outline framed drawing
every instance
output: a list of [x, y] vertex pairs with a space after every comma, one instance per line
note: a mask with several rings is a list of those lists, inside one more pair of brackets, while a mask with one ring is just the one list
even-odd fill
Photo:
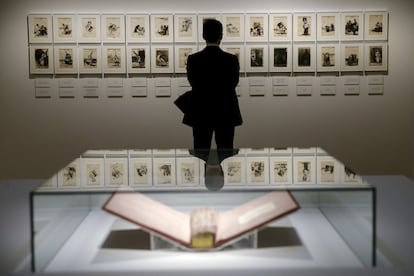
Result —
[[55, 61], [54, 62], [55, 70], [55, 74], [77, 74], [78, 72], [78, 58], [77, 47], [75, 46], [69, 46], [64, 45], [66, 46], [55, 46], [54, 49], [55, 53], [54, 54]]
[[292, 178], [293, 174], [292, 169], [292, 160], [291, 156], [272, 156], [269, 158], [270, 176], [270, 184], [273, 185], [288, 185], [292, 184]]
[[129, 185], [133, 187], [150, 186], [152, 186], [153, 181], [152, 176], [152, 158], [146, 157], [134, 157], [129, 159]]
[[387, 71], [388, 66], [387, 62], [388, 58], [387, 47], [387, 43], [385, 42], [380, 42], [376, 43], [365, 43], [365, 71]]
[[105, 186], [110, 187], [118, 187], [127, 186], [128, 184], [128, 159], [126, 158], [114, 158], [110, 157], [105, 159]]
[[342, 173], [340, 174], [341, 180], [341, 184], [362, 184], [363, 182], [363, 180], [361, 176], [360, 176], [354, 171], [348, 167], [344, 165], [341, 165], [341, 171]]
[[155, 186], [171, 186], [176, 185], [175, 163], [175, 158], [173, 157], [169, 157], [171, 158], [154, 158], [153, 161], [154, 183]]
[[315, 184], [316, 182], [316, 177], [315, 172], [316, 174], [315, 165], [315, 157], [307, 156], [294, 156], [293, 159], [293, 178], [294, 184]]
[[246, 48], [246, 72], [268, 72], [268, 48], [267, 44], [263, 44], [261, 45], [247, 45]]
[[52, 28], [52, 16], [48, 14], [32, 14], [28, 15], [28, 33], [29, 43], [52, 43], [52, 37], [53, 33]]
[[245, 161], [244, 157], [238, 157], [234, 156], [224, 160], [222, 163], [224, 175], [224, 185], [245, 185]]
[[332, 157], [326, 156], [322, 157], [317, 157], [317, 183], [320, 184], [339, 184], [340, 180], [339, 176], [340, 170], [340, 163]]
[[271, 13], [270, 15], [269, 13], [269, 40], [270, 42], [279, 41], [291, 41], [292, 39], [292, 15], [290, 14], [285, 13], [279, 14], [275, 13]]
[[53, 47], [49, 45], [34, 45], [30, 46], [30, 74], [53, 74], [54, 63], [53, 56]]
[[238, 44], [223, 44], [222, 47], [224, 51], [228, 52], [237, 56], [239, 63], [240, 68], [240, 72], [245, 72], [245, 67], [244, 56], [245, 58], [244, 49], [244, 45]]
[[78, 17], [77, 21], [78, 27], [78, 41], [81, 43], [100, 43], [101, 41], [101, 24], [100, 15], [98, 14], [79, 14]]
[[296, 13], [298, 14], [293, 14], [293, 40], [296, 41], [315, 41], [316, 37], [316, 18], [314, 13]]
[[219, 14], [198, 14], [198, 21], [197, 19], [198, 25], [198, 42], [204, 42], [203, 35], [203, 24], [205, 19], [215, 19], [221, 22], [221, 15]]
[[365, 15], [365, 40], [387, 40], [388, 38], [388, 13], [386, 12], [366, 12]]
[[128, 73], [149, 73], [150, 71], [150, 53], [149, 46], [145, 45], [138, 45], [134, 46], [128, 46], [127, 49], [127, 55]]
[[318, 13], [317, 16], [317, 40], [320, 41], [335, 41], [339, 40], [339, 14], [337, 13]]
[[151, 41], [154, 42], [173, 42], [174, 35], [173, 22], [173, 15], [169, 14], [153, 14], [150, 16], [151, 22]]
[[148, 43], [149, 41], [150, 30], [149, 15], [145, 14], [130, 14], [126, 15], [126, 38], [127, 42], [142, 43]]
[[352, 13], [342, 13], [341, 16], [341, 32], [340, 36], [342, 40], [363, 40], [363, 30], [364, 14], [360, 12], [356, 12]]
[[341, 67], [341, 71], [363, 71], [364, 67], [364, 54], [363, 56], [364, 51], [363, 44], [361, 43], [342, 43], [341, 46], [341, 61], [340, 63]]
[[244, 15], [242, 14], [222, 14], [223, 34], [223, 42], [243, 42], [244, 40]]
[[246, 160], [246, 165], [247, 179], [246, 181], [248, 185], [265, 185], [269, 184], [269, 160], [267, 156], [263, 156], [261, 157], [247, 157]]
[[198, 158], [192, 157], [181, 157], [176, 159], [177, 165], [177, 185], [180, 186], [195, 186], [200, 184], [200, 162]]
[[83, 188], [93, 188], [104, 187], [104, 159], [102, 158], [82, 158], [81, 161], [81, 183]]
[[58, 188], [65, 189], [67, 189], [80, 188], [81, 184], [80, 183], [80, 159], [76, 159], [60, 170], [58, 174]]
[[79, 46], [78, 50], [79, 56], [79, 73], [84, 74], [100, 74], [101, 72], [101, 46], [90, 45], [88, 46]]
[[112, 14], [106, 14], [101, 16], [102, 28], [103, 42], [110, 43], [116, 42], [117, 43], [121, 42], [121, 43], [125, 41], [125, 19], [124, 15]]
[[245, 19], [245, 41], [250, 42], [267, 42], [268, 40], [268, 14], [246, 14]]
[[339, 44], [326, 44], [320, 43], [316, 46], [318, 47], [317, 52], [317, 71], [320, 72], [328, 72], [339, 71], [340, 68], [339, 63]]
[[114, 45], [112, 46], [103, 46], [103, 55], [102, 53], [103, 61], [103, 72], [106, 73], [121, 73], [119, 74], [125, 73], [126, 69], [125, 50], [125, 45]]
[[186, 73], [186, 71], [187, 59], [190, 54], [194, 53], [198, 50], [197, 49], [196, 45], [175, 45], [175, 62], [174, 60], [175, 68], [175, 73]]
[[151, 72], [154, 73], [173, 73], [174, 68], [173, 55], [173, 46], [171, 45], [152, 45], [151, 52]]
[[296, 72], [312, 72], [316, 71], [316, 57], [315, 44], [297, 44], [293, 45], [293, 71]]
[[289, 42], [289, 44], [274, 44], [269, 46], [270, 58], [269, 71], [272, 72], [291, 72], [292, 70], [292, 46]]
[[197, 16], [194, 14], [175, 14], [174, 17], [174, 28], [175, 41], [173, 42], [192, 42], [196, 43], [197, 41]]
[[54, 38], [54, 42], [57, 43], [76, 43], [77, 39], [77, 33], [76, 16], [72, 14], [55, 14], [54, 16], [53, 14]]

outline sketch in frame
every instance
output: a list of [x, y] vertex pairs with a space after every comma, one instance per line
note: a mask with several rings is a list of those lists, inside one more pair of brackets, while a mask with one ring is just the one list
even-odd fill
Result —
[[244, 60], [245, 56], [244, 51], [244, 45], [238, 44], [223, 44], [222, 46], [224, 51], [225, 51], [234, 55], [238, 58], [240, 70], [240, 72], [245, 72], [245, 67]]
[[106, 174], [105, 181], [105, 186], [111, 187], [115, 187], [126, 186], [128, 183], [128, 177], [127, 158], [106, 158], [105, 161], [105, 170]]
[[268, 15], [266, 14], [247, 14], [245, 18], [245, 24], [246, 22], [245, 29], [245, 40], [253, 42], [258, 41], [268, 41]]
[[224, 181], [225, 185], [244, 185], [245, 183], [245, 162], [244, 158], [240, 157], [230, 157], [223, 161], [223, 163]]
[[124, 15], [102, 15], [101, 22], [102, 20], [103, 37], [103, 41], [106, 42], [124, 42], [125, 40], [125, 28]]
[[368, 71], [387, 71], [388, 65], [387, 58], [388, 60], [387, 47], [387, 43], [383, 43], [382, 42], [378, 43], [366, 43], [365, 46], [366, 47], [365, 52], [365, 70]]
[[269, 14], [269, 41], [291, 41], [292, 37], [292, 15], [290, 14]]
[[317, 71], [322, 72], [332, 72], [339, 71], [339, 44], [318, 44], [317, 57], [318, 55], [317, 64]]
[[341, 61], [340, 63], [341, 67], [341, 71], [363, 71], [364, 60], [363, 51], [364, 51], [362, 43], [342, 43], [341, 46]]
[[[198, 42], [205, 42], [205, 40], [203, 38], [203, 26], [204, 20], [209, 19], [213, 19], [217, 20], [221, 22], [222, 20], [221, 15], [219, 14], [198, 14], [197, 18], [198, 28]], [[224, 24], [223, 27], [224, 28]], [[224, 33], [224, 29], [223, 30]]]
[[360, 176], [353, 170], [347, 166], [345, 165], [340, 166], [342, 167], [341, 182], [344, 184], [363, 184], [362, 177]]
[[53, 74], [54, 63], [53, 56], [53, 47], [48, 45], [33, 45], [31, 46], [30, 47], [30, 73], [33, 74]]
[[333, 158], [331, 157], [318, 157], [317, 162], [317, 183], [320, 184], [339, 184], [339, 169], [340, 171], [339, 165], [340, 163]]
[[291, 157], [270, 157], [270, 184], [275, 185], [288, 185], [292, 184], [292, 162]]
[[80, 186], [80, 163], [79, 159], [77, 159], [67, 165], [59, 171], [58, 176], [58, 187], [61, 188], [79, 188]]
[[105, 73], [125, 73], [125, 46], [123, 45], [121, 46], [115, 45], [113, 46], [104, 46], [103, 48], [104, 72]]
[[97, 43], [101, 42], [101, 28], [100, 23], [101, 25], [100, 15], [94, 14], [83, 14], [78, 16], [78, 40], [80, 43], [84, 42]]
[[223, 32], [223, 42], [243, 42], [244, 40], [244, 15], [242, 14], [223, 14], [222, 16]]
[[174, 32], [175, 38], [175, 42], [192, 42], [196, 43], [197, 41], [197, 16], [193, 14], [175, 14], [174, 17], [174, 25], [175, 29]]
[[249, 157], [247, 158], [246, 159], [247, 165], [246, 169], [247, 173], [247, 183], [250, 185], [264, 185], [269, 184], [269, 165], [268, 163], [269, 161], [267, 157]]
[[149, 73], [150, 71], [150, 56], [149, 47], [145, 45], [138, 45], [134, 46], [128, 46], [127, 50], [128, 66], [128, 73]]
[[269, 71], [272, 72], [291, 72], [292, 70], [292, 45], [290, 44], [275, 44], [269, 46], [270, 56], [269, 62], [270, 60]]
[[315, 168], [315, 158], [313, 157], [294, 157], [293, 161], [294, 165], [293, 171], [294, 173], [294, 183], [297, 184], [314, 184], [316, 183]]
[[84, 74], [97, 74], [101, 73], [101, 46], [96, 46], [90, 45], [92, 46], [81, 46], [78, 48], [79, 58], [79, 73]]
[[127, 41], [130, 42], [136, 42], [145, 43], [149, 42], [150, 29], [149, 20], [149, 15], [139, 14], [128, 14], [126, 17], [126, 31]]
[[307, 13], [303, 14], [294, 14], [293, 23], [294, 27], [293, 28], [294, 35], [293, 37], [294, 41], [314, 41], [316, 37], [316, 22], [315, 18], [316, 18], [314, 13]]
[[358, 13], [344, 13], [342, 14], [341, 25], [341, 39], [344, 40], [363, 40], [364, 23], [364, 17], [363, 13], [356, 12]]
[[245, 47], [247, 52], [246, 57], [246, 72], [267, 72], [268, 70], [268, 46], [266, 45], [249, 45]]
[[81, 158], [82, 169], [81, 173], [82, 181], [82, 187], [88, 188], [92, 188], [103, 187], [104, 185], [104, 162], [103, 158], [83, 158], [82, 160]]
[[159, 186], [169, 186], [174, 185], [176, 184], [175, 165], [175, 158], [154, 158], [153, 168], [154, 176], [154, 185]]
[[52, 26], [52, 16], [48, 14], [30, 14], [32, 15], [28, 15], [28, 22], [29, 42], [32, 43], [52, 43], [52, 33], [53, 35]]
[[76, 20], [76, 16], [71, 14], [57, 14], [53, 16], [54, 34], [54, 42], [57, 43], [65, 42], [70, 43], [75, 43], [77, 39], [76, 31], [77, 29]]
[[316, 71], [316, 64], [315, 45], [313, 44], [297, 44], [299, 45], [294, 45], [293, 62], [294, 61], [293, 67], [293, 71], [296, 72], [312, 72]]
[[175, 73], [186, 73], [187, 60], [189, 55], [196, 52], [197, 48], [196, 45], [176, 45], [175, 48], [175, 63], [174, 61], [175, 67]]
[[317, 40], [320, 41], [334, 41], [339, 40], [339, 14], [337, 13], [318, 13], [317, 18], [317, 24], [318, 28], [317, 33]]
[[55, 69], [55, 73], [58, 74], [77, 74], [78, 72], [78, 57], [77, 50], [76, 46], [56, 46], [54, 47], [55, 53], [54, 55], [55, 59], [55, 63], [54, 61]]
[[199, 171], [200, 167], [200, 163], [198, 159], [193, 157], [184, 157], [182, 158], [177, 158], [177, 184], [180, 186], [192, 186], [199, 185], [200, 181], [200, 175]]
[[365, 14], [365, 40], [387, 40], [388, 34], [388, 13], [386, 12], [368, 12], [366, 13]]
[[129, 179], [130, 186], [151, 186], [152, 184], [152, 159], [150, 158], [130, 158], [130, 163], [129, 161], [130, 166], [129, 170], [130, 174], [130, 181]]
[[173, 47], [170, 45], [153, 45], [151, 49], [151, 72], [154, 73], [172, 73], [174, 69], [173, 64], [174, 64], [173, 59]]
[[152, 15], [151, 16], [151, 41], [154, 42], [173, 42], [174, 34], [173, 36], [174, 31], [173, 26], [173, 16], [169, 14], [165, 14], [161, 15], [154, 14]]

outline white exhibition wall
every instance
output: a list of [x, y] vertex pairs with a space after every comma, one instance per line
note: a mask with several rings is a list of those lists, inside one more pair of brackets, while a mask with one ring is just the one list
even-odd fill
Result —
[[56, 93], [50, 98], [35, 98], [34, 80], [29, 75], [29, 65], [27, 27], [27, 15], [31, 13], [186, 13], [219, 13], [359, 11], [385, 10], [389, 12], [389, 35], [388, 74], [385, 78], [384, 95], [369, 95], [363, 88], [360, 95], [344, 95], [339, 86], [335, 96], [322, 96], [316, 89], [312, 96], [298, 96], [294, 93], [281, 97], [272, 96], [272, 91], [267, 91], [265, 96], [253, 97], [244, 92], [239, 99], [245, 123], [237, 129], [235, 142], [237, 147], [296, 147], [319, 146], [361, 174], [395, 174], [414, 175], [414, 80], [414, 56], [411, 49], [414, 42], [412, 12], [414, 5], [411, 0], [355, 0], [341, 1], [319, 0], [312, 1], [296, 0], [287, 1], [209, 0], [168, 0], [136, 1], [76, 0], [69, 1], [47, 0], [15, 0], [5, 2], [1, 11], [0, 22], [6, 29], [0, 41], [3, 65], [0, 77], [1, 84], [0, 101], [0, 178], [6, 179], [27, 178], [46, 178], [88, 149], [143, 148], [187, 148], [192, 146], [192, 134], [190, 128], [181, 124], [182, 116], [173, 103], [177, 95], [174, 90], [171, 97], [156, 97], [151, 93], [147, 97], [133, 98], [126, 92], [122, 98], [108, 98], [103, 94], [98, 98], [83, 98], [80, 93], [73, 98], [59, 98]]

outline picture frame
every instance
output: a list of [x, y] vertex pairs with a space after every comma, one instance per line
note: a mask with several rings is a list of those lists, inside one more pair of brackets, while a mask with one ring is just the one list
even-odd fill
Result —
[[272, 42], [291, 42], [292, 40], [292, 14], [288, 13], [270, 13], [269, 16], [269, 41]]
[[198, 31], [198, 42], [205, 42], [204, 38], [203, 37], [203, 24], [205, 19], [213, 19], [217, 20], [221, 22], [222, 20], [222, 18], [220, 14], [214, 14], [208, 13], [210, 14], [199, 14], [197, 15]]
[[151, 48], [151, 73], [173, 73], [174, 69], [174, 65], [173, 46], [171, 45], [165, 45], [159, 44], [161, 45], [152, 45]]
[[331, 43], [327, 44], [323, 43], [319, 43], [317, 46], [317, 71], [320, 72], [335, 72], [340, 70], [340, 59], [339, 44], [333, 44]]
[[241, 44], [223, 44], [222, 46], [223, 50], [227, 52], [237, 56], [239, 62], [240, 72], [245, 72], [245, 46]]
[[120, 14], [103, 14], [101, 17], [101, 24], [103, 40], [104, 43], [121, 43], [125, 42], [125, 16]]
[[34, 44], [29, 47], [30, 65], [30, 74], [53, 74], [54, 70], [53, 46], [49, 45]]
[[234, 13], [236, 14], [222, 14], [223, 33], [223, 37], [222, 41], [225, 42], [244, 42], [245, 27], [244, 14], [238, 14]]
[[280, 156], [278, 155], [283, 155], [283, 156], [287, 155], [291, 156], [293, 151], [294, 150], [290, 147], [272, 147], [270, 148], [269, 149], [269, 154], [271, 155]]
[[59, 171], [57, 175], [58, 182], [57, 182], [59, 190], [60, 189], [74, 189], [79, 188], [81, 187], [80, 174], [81, 176], [80, 165], [80, 159], [75, 159], [60, 170]]
[[197, 21], [197, 15], [193, 14], [175, 14], [174, 17], [174, 42], [195, 43], [197, 42], [197, 26], [198, 28]]
[[246, 68], [246, 72], [268, 72], [268, 51], [269, 49], [267, 44], [259, 44], [255, 45], [246, 45], [246, 62], [245, 60]]
[[376, 43], [365, 43], [365, 71], [387, 71], [388, 69], [388, 50], [387, 43], [385, 42], [380, 42]]
[[315, 44], [303, 43], [305, 44], [294, 44], [293, 47], [293, 71], [296, 72], [315, 72], [316, 70], [316, 59], [317, 61], [316, 55]]
[[248, 185], [268, 185], [269, 183], [269, 160], [268, 156], [258, 156], [254, 157], [246, 157], [246, 181]]
[[200, 162], [198, 158], [194, 157], [178, 157], [177, 159], [176, 157], [177, 169], [177, 185], [180, 186], [198, 186], [200, 183]]
[[293, 40], [296, 41], [315, 41], [316, 39], [316, 17], [315, 13], [294, 13], [293, 16]]
[[127, 14], [126, 17], [126, 41], [132, 43], [149, 43], [150, 39], [150, 24], [149, 15], [147, 14]]
[[165, 42], [172, 43], [173, 41], [174, 36], [173, 19], [173, 15], [171, 14], [152, 14], [150, 15], [151, 25], [151, 42]]
[[76, 43], [77, 41], [77, 28], [76, 15], [72, 14], [54, 14], [53, 17], [54, 43]]
[[125, 49], [125, 45], [114, 45], [116, 44], [109, 46], [103, 46], [102, 61], [103, 59], [103, 73], [108, 74], [115, 73], [122, 74], [126, 72], [126, 64]]
[[55, 74], [77, 74], [78, 72], [78, 56], [77, 47], [72, 45], [61, 45], [57, 46], [54, 46], [54, 59], [55, 57], [54, 66], [54, 70]]
[[358, 185], [363, 183], [363, 180], [361, 176], [357, 174], [357, 173], [347, 166], [342, 164], [340, 167], [341, 167], [341, 172], [340, 176], [341, 180], [341, 184], [350, 185]]
[[[294, 147], [293, 150], [293, 154], [296, 155], [312, 155], [312, 156], [316, 154], [317, 148], [315, 147]], [[305, 81], [307, 81], [306, 79]]]
[[363, 71], [364, 69], [364, 48], [363, 43], [342, 43], [341, 46], [341, 62], [340, 60], [341, 71]]
[[312, 184], [316, 184], [316, 174], [315, 159], [317, 159], [313, 156], [294, 156], [293, 159], [293, 180], [294, 184], [299, 184], [297, 185], [306, 184], [304, 185]]
[[348, 41], [362, 41], [363, 39], [364, 27], [364, 14], [361, 12], [346, 12], [341, 14], [341, 31], [340, 36], [341, 40]]
[[372, 11], [373, 12], [365, 12], [364, 24], [365, 26], [365, 40], [372, 41], [370, 40], [380, 41], [384, 41], [388, 40], [388, 12], [384, 11], [380, 11], [376, 12]]
[[194, 43], [189, 45], [175, 45], [174, 49], [175, 51], [175, 58], [174, 62], [175, 68], [174, 72], [177, 73], [187, 73], [186, 69], [188, 56], [196, 52], [197, 51], [197, 47]]
[[146, 157], [130, 157], [129, 162], [129, 186], [134, 187], [147, 187], [153, 185], [153, 173], [152, 168], [153, 170], [152, 158]]
[[176, 184], [176, 165], [175, 158], [173, 157], [169, 157], [164, 158], [154, 158], [153, 161], [153, 176], [154, 186], [162, 187], [167, 186], [175, 186]]
[[268, 22], [268, 14], [260, 13], [256, 13], [258, 14], [246, 14], [245, 17], [245, 41], [248, 42], [267, 42], [269, 37]]
[[79, 60], [79, 73], [84, 74], [100, 74], [102, 71], [101, 65], [102, 63], [102, 57], [101, 53], [102, 51], [101, 46], [95, 45], [86, 45], [84, 46], [79, 46], [78, 48]]
[[292, 45], [289, 43], [284, 43], [282, 44], [273, 44], [269, 45], [269, 72], [292, 72]]
[[105, 158], [105, 186], [108, 187], [123, 187], [128, 186], [128, 159], [126, 158], [120, 158], [109, 157]]
[[324, 13], [318, 13], [317, 16], [317, 40], [320, 41], [339, 41], [340, 33], [340, 21], [339, 14], [337, 13], [328, 12]]
[[150, 50], [149, 46], [142, 44], [138, 44], [140, 45], [127, 46], [127, 62], [128, 68], [127, 72], [130, 73], [150, 73], [151, 66], [150, 59]]
[[100, 43], [101, 41], [101, 18], [99, 14], [79, 14], [77, 19], [78, 29], [78, 42], [81, 43]]
[[269, 148], [245, 148], [244, 150], [244, 154], [247, 156], [268, 156], [269, 152]]
[[293, 184], [292, 178], [293, 174], [292, 167], [292, 157], [290, 156], [270, 156], [269, 159], [270, 184], [273, 185], [289, 185]]
[[52, 15], [48, 14], [29, 14], [27, 18], [28, 30], [28, 35], [29, 43], [52, 43], [53, 32], [52, 25]]
[[230, 185], [228, 186], [237, 185], [235, 186], [245, 185], [246, 181], [245, 180], [245, 158], [243, 157], [234, 156], [226, 159], [222, 162], [222, 166], [224, 174], [224, 185]]
[[105, 174], [104, 163], [104, 158], [91, 158], [81, 158], [81, 184], [82, 188], [100, 188], [104, 187]]
[[335, 158], [328, 156], [318, 156], [317, 159], [317, 184], [330, 184], [334, 185], [339, 184], [340, 180], [340, 164]]

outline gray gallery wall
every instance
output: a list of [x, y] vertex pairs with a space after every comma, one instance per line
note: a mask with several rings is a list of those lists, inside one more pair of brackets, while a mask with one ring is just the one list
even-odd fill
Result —
[[249, 97], [246, 93], [239, 97], [245, 124], [237, 129], [235, 143], [239, 147], [310, 146], [322, 147], [361, 174], [397, 174], [414, 175], [414, 85], [413, 25], [414, 21], [412, 14], [414, 3], [410, 0], [353, 0], [343, 1], [321, 0], [310, 1], [300, 0], [281, 1], [267, 0], [208, 0], [168, 0], [136, 1], [76, 0], [67, 1], [47, 0], [15, 0], [4, 2], [1, 11], [0, 22], [3, 29], [1, 40], [0, 111], [0, 178], [6, 179], [29, 178], [46, 178], [87, 149], [112, 148], [175, 148], [191, 146], [191, 130], [180, 123], [181, 115], [172, 103], [176, 96], [173, 91], [172, 97], [158, 98], [151, 94], [144, 98], [133, 98], [127, 94], [115, 99], [102, 96], [96, 99], [86, 99], [78, 95], [72, 99], [63, 99], [55, 96], [45, 99], [34, 98], [34, 80], [29, 78], [29, 66], [26, 18], [29, 13], [42, 12], [47, 13], [110, 12], [114, 13], [135, 12], [145, 13], [206, 12], [299, 12], [389, 10], [389, 74], [385, 78], [385, 95], [369, 95], [363, 90], [357, 96], [345, 96], [339, 88], [336, 96], [322, 96], [316, 91], [312, 96], [300, 97], [293, 94], [285, 97], [274, 97], [269, 90], [264, 97]]

